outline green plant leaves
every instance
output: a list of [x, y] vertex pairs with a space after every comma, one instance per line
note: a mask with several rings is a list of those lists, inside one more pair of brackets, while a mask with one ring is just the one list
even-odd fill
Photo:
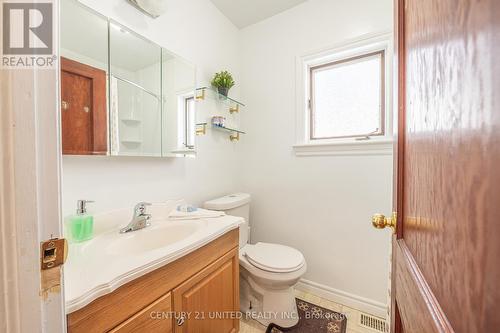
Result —
[[212, 86], [216, 87], [220, 87], [229, 89], [235, 85], [235, 82], [230, 72], [226, 71], [222, 71], [215, 74], [211, 82]]

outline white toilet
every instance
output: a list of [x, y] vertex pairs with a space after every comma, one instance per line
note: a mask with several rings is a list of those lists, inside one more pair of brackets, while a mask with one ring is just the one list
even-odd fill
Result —
[[204, 208], [214, 210], [223, 211], [230, 215], [242, 217], [246, 220], [240, 227], [240, 249], [239, 253], [240, 265], [240, 307], [241, 311], [248, 314], [254, 319], [266, 326], [272, 322], [284, 328], [294, 326], [298, 321], [298, 315], [293, 291], [293, 287], [306, 272], [306, 262], [301, 252], [293, 248], [283, 245], [267, 243], [258, 243], [254, 245], [249, 243], [249, 217], [250, 195], [245, 193], [238, 193], [205, 202]]

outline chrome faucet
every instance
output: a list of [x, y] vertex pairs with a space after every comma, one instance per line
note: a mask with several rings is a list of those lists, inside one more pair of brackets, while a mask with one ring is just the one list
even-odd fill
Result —
[[120, 229], [120, 233], [126, 233], [134, 231], [144, 228], [151, 225], [149, 221], [151, 219], [151, 215], [146, 213], [146, 206], [150, 206], [152, 203], [143, 202], [137, 203], [134, 208], [134, 211], [132, 219], [126, 227]]

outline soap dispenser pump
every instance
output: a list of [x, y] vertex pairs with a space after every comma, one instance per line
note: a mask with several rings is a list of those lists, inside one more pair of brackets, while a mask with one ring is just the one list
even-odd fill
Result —
[[80, 242], [91, 239], [93, 236], [93, 216], [87, 213], [87, 207], [86, 207], [88, 203], [92, 203], [95, 201], [85, 200], [78, 200], [76, 214], [69, 217], [67, 221], [67, 229], [69, 232], [69, 237], [72, 241], [76, 242]]

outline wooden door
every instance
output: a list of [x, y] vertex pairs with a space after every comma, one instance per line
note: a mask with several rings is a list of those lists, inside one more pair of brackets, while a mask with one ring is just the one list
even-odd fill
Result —
[[237, 332], [239, 329], [239, 320], [236, 315], [239, 310], [239, 271], [238, 250], [234, 249], [212, 264], [173, 290], [174, 308], [177, 318], [175, 325], [175, 333], [222, 333]]
[[63, 154], [83, 155], [103, 155], [107, 153], [107, 129], [106, 96], [106, 72], [102, 70], [65, 58], [61, 58], [61, 111], [62, 133], [62, 150]]
[[392, 299], [392, 331], [410, 333], [441, 332], [486, 333], [500, 332], [500, 102], [499, 62], [500, 2], [496, 0], [395, 0], [398, 83], [398, 129], [396, 149], [396, 205], [398, 213], [397, 234], [393, 239]]

